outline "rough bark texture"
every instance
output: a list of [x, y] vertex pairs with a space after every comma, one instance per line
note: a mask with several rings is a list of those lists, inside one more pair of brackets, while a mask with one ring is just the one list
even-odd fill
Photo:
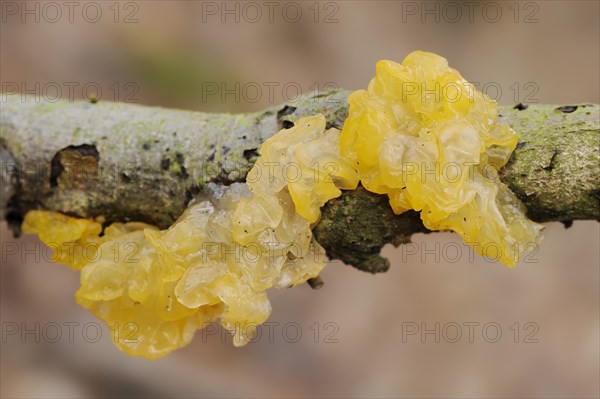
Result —
[[[118, 103], [65, 102], [47, 103], [19, 95], [4, 95], [1, 107], [0, 132], [0, 160], [2, 164], [2, 187], [0, 191], [0, 218], [7, 220], [17, 234], [23, 216], [29, 209], [42, 208], [86, 217], [105, 216], [108, 221], [142, 221], [166, 228], [182, 213], [190, 199], [208, 182], [224, 184], [243, 180], [258, 155], [257, 150], [265, 139], [303, 115], [323, 113], [330, 126], [341, 128], [347, 113], [347, 91], [340, 90], [303, 97], [296, 102], [249, 114], [210, 114]], [[530, 218], [540, 222], [557, 221], [569, 222], [575, 219], [600, 219], [600, 126], [598, 105], [582, 104], [578, 105], [537, 105], [500, 107], [500, 122], [511, 125], [520, 135], [519, 144], [508, 165], [501, 170], [501, 178], [527, 206]], [[416, 211], [397, 216], [392, 213], [386, 198], [359, 188], [331, 201], [323, 207], [322, 219], [315, 228], [315, 235], [330, 257], [371, 272], [387, 270], [388, 262], [379, 256], [381, 246], [389, 242], [397, 244], [407, 241], [414, 232], [425, 232]]]

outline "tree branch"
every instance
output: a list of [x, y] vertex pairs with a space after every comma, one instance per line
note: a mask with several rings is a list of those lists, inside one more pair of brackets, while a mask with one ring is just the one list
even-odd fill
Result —
[[[107, 221], [140, 221], [166, 228], [182, 213], [191, 198], [208, 182], [223, 184], [242, 181], [258, 155], [257, 150], [265, 139], [303, 115], [325, 114], [329, 126], [341, 128], [347, 113], [347, 91], [340, 90], [302, 97], [296, 102], [249, 114], [212, 114], [106, 102], [39, 102], [33, 97], [4, 94], [1, 106], [0, 131], [0, 160], [2, 164], [2, 187], [0, 191], [0, 219], [6, 219], [17, 235], [24, 214], [30, 209], [41, 208], [84, 217], [105, 216]], [[520, 141], [508, 164], [500, 172], [501, 178], [524, 202], [532, 219], [541, 222], [558, 221], [569, 222], [576, 219], [600, 219], [600, 126], [598, 105], [583, 104], [575, 106], [538, 105], [500, 107], [499, 121], [510, 125], [520, 134]], [[386, 198], [359, 188], [331, 201], [323, 207], [321, 220], [314, 230], [316, 238], [332, 259], [340, 259], [363, 270], [374, 272], [386, 270], [389, 263], [378, 255], [383, 244], [407, 242], [414, 232], [426, 232], [416, 211], [397, 216], [392, 213]]]

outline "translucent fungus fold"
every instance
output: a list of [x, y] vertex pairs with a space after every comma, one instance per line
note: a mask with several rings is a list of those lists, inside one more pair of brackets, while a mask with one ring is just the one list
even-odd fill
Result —
[[524, 248], [538, 241], [541, 226], [526, 218], [524, 207], [512, 192], [499, 180], [497, 171], [506, 164], [517, 143], [517, 135], [510, 127], [497, 123], [497, 105], [468, 82], [441, 57], [431, 53], [416, 51], [407, 56], [401, 64], [386, 60], [377, 62], [376, 72], [367, 89], [354, 92], [349, 96], [349, 114], [342, 131], [340, 144], [341, 154], [353, 164], [364, 187], [373, 192], [388, 195], [393, 210], [398, 214], [410, 209], [419, 210], [425, 226], [431, 230], [451, 230], [456, 232], [481, 255], [492, 257], [505, 264], [514, 266]]
[[[43, 241], [55, 249], [55, 260], [81, 270], [81, 286], [76, 295], [77, 302], [107, 323], [119, 348], [128, 354], [157, 359], [190, 342], [195, 332], [218, 318], [224, 328], [234, 333], [234, 345], [244, 345], [253, 338], [256, 328], [267, 319], [272, 309], [266, 291], [273, 287], [286, 287], [300, 284], [320, 273], [326, 262], [325, 250], [312, 238], [311, 224], [319, 219], [321, 206], [330, 199], [340, 195], [340, 188], [355, 188], [358, 183], [357, 171], [339, 155], [339, 130], [325, 128], [325, 118], [319, 115], [298, 120], [293, 128], [280, 131], [267, 140], [260, 149], [261, 155], [248, 175], [247, 183], [235, 183], [225, 187], [209, 183], [171, 227], [163, 231], [142, 223], [114, 223], [103, 230], [100, 222], [44, 211], [31, 211], [26, 215], [23, 227], [25, 232], [38, 234]], [[70, 253], [63, 253], [62, 247], [70, 247]]]

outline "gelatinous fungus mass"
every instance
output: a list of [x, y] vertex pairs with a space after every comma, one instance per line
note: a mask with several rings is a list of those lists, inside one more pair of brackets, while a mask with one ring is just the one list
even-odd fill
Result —
[[499, 180], [497, 171], [506, 164], [517, 143], [517, 135], [510, 127], [497, 123], [497, 104], [481, 93], [455, 70], [449, 67], [446, 59], [431, 53], [416, 51], [406, 57], [402, 64], [384, 60], [377, 63], [376, 72], [367, 89], [354, 92], [349, 96], [349, 114], [342, 131], [340, 146], [342, 155], [354, 165], [365, 188], [375, 193], [386, 194], [395, 213], [399, 214], [410, 209], [420, 211], [425, 226], [431, 230], [451, 230], [457, 233], [479, 254], [490, 257], [510, 266], [514, 266], [523, 250], [538, 242], [542, 226], [526, 218], [524, 206], [508, 188]]
[[268, 288], [293, 286], [317, 276], [326, 263], [325, 251], [313, 238], [311, 227], [320, 217], [320, 207], [329, 200], [340, 195], [340, 189], [355, 189], [359, 181], [355, 168], [339, 155], [339, 130], [326, 128], [325, 117], [319, 115], [298, 120], [293, 128], [282, 130], [267, 140], [260, 149], [260, 156], [247, 177], [247, 183], [236, 183], [226, 187], [209, 184], [170, 228], [162, 231], [142, 223], [114, 223], [104, 229], [98, 221], [71, 217], [47, 211], [30, 211], [25, 218], [22, 231], [36, 234], [55, 251], [54, 260], [81, 271], [81, 286], [76, 295], [77, 302], [105, 321], [113, 331], [117, 346], [127, 354], [157, 359], [190, 342], [196, 330], [219, 318], [223, 327], [234, 333], [234, 345], [243, 345], [253, 338], [256, 327], [267, 319], [272, 310], [266, 294]]
[[263, 143], [259, 156], [244, 182], [224, 187], [209, 183], [171, 227], [163, 231], [142, 223], [114, 223], [102, 230], [101, 220], [83, 219], [46, 211], [30, 211], [25, 218], [22, 231], [36, 234], [55, 251], [54, 260], [81, 271], [81, 287], [76, 294], [77, 302], [107, 322], [113, 332], [117, 346], [128, 354], [157, 359], [190, 342], [195, 332], [218, 318], [225, 329], [234, 333], [234, 345], [243, 345], [253, 338], [257, 326], [265, 321], [272, 310], [265, 291], [272, 287], [294, 286], [318, 275], [326, 261], [324, 249], [313, 238], [311, 227], [320, 219], [320, 206], [341, 194], [340, 189], [355, 189], [359, 181], [370, 191], [387, 195], [396, 214], [412, 209], [419, 211], [427, 229], [455, 231], [479, 253], [513, 266], [526, 246], [539, 240], [541, 226], [526, 218], [524, 206], [498, 178], [498, 170], [507, 162], [517, 143], [516, 133], [507, 126], [496, 124], [497, 106], [452, 69], [444, 58], [425, 52], [413, 52], [400, 64], [381, 60], [367, 90], [354, 91], [349, 98], [350, 110], [342, 132], [327, 128], [323, 115], [300, 118], [292, 128], [281, 130]]

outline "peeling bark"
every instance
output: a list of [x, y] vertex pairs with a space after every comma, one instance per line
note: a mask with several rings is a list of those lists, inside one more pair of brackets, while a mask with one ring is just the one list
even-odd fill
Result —
[[[281, 128], [290, 126], [300, 116], [324, 113], [329, 126], [341, 128], [347, 113], [347, 91], [341, 90], [301, 97], [298, 101], [249, 114], [212, 114], [106, 102], [36, 102], [33, 97], [6, 94], [1, 105], [0, 132], [0, 159], [2, 163], [0, 217], [7, 220], [17, 235], [23, 216], [28, 210], [41, 208], [84, 217], [104, 216], [107, 221], [140, 221], [166, 228], [182, 213], [190, 199], [207, 183], [227, 184], [243, 180], [258, 155], [258, 149], [263, 141]], [[509, 162], [500, 172], [500, 177], [525, 204], [530, 217], [538, 222], [561, 221], [566, 223], [578, 219], [600, 219], [600, 106], [591, 104], [559, 105], [500, 106], [499, 122], [512, 126], [520, 135], [519, 143]], [[321, 220], [314, 230], [315, 236], [332, 259], [339, 259], [362, 270], [372, 272], [385, 271], [390, 264], [378, 255], [382, 245], [391, 242], [397, 245], [408, 241], [414, 232], [426, 232], [416, 211], [397, 216], [392, 213], [386, 198], [360, 189], [344, 193], [324, 206]]]

